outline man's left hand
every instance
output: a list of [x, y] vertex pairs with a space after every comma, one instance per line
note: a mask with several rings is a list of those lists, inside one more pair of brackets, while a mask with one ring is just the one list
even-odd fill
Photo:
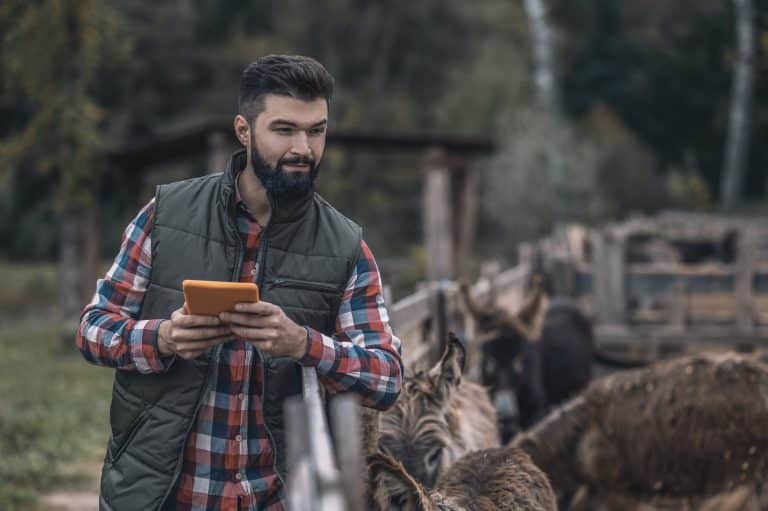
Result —
[[226, 312], [218, 315], [222, 322], [229, 325], [233, 334], [238, 338], [251, 343], [258, 349], [276, 357], [289, 357], [297, 360], [303, 357], [307, 348], [307, 330], [287, 317], [281, 308], [268, 302], [261, 301], [254, 303], [241, 303], [236, 305], [236, 312]]

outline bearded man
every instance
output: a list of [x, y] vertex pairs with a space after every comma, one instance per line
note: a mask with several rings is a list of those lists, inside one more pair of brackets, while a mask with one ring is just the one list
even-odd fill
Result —
[[[118, 255], [82, 314], [76, 345], [90, 363], [116, 368], [110, 416], [111, 432], [101, 478], [100, 509], [109, 511], [188, 510], [285, 510], [285, 438], [282, 414], [284, 399], [302, 393], [301, 367], [314, 367], [326, 393], [354, 392], [364, 406], [384, 410], [393, 404], [401, 390], [402, 372], [400, 342], [389, 327], [378, 268], [358, 225], [342, 215], [313, 191], [324, 149], [334, 79], [319, 62], [303, 56], [266, 56], [249, 65], [243, 72], [234, 132], [243, 149], [232, 155], [224, 172], [156, 187], [155, 195], [126, 228]], [[255, 282], [260, 286], [261, 302], [237, 305], [236, 311], [213, 316], [191, 315], [184, 306], [183, 279]]]

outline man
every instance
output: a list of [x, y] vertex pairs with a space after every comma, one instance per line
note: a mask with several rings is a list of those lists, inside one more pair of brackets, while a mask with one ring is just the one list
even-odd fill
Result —
[[[314, 367], [327, 392], [354, 392], [365, 406], [384, 409], [393, 404], [401, 388], [400, 341], [392, 334], [382, 299], [380, 278], [372, 253], [363, 240], [360, 228], [314, 193], [313, 184], [323, 154], [333, 80], [323, 66], [311, 58], [296, 56], [267, 56], [248, 66], [243, 74], [234, 134], [245, 149], [233, 154], [225, 172], [157, 187], [155, 196], [126, 228], [119, 254], [82, 315], [76, 344], [89, 362], [117, 368], [110, 414], [112, 431], [102, 473], [100, 510], [285, 510], [285, 440], [281, 406], [286, 398], [301, 393], [301, 366]], [[253, 281], [259, 283], [262, 302], [239, 305], [236, 311], [215, 317], [189, 315], [183, 306], [182, 279]]]

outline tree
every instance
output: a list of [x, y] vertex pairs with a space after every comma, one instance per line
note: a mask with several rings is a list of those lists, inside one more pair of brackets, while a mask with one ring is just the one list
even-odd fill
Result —
[[524, 0], [524, 5], [530, 32], [534, 57], [536, 93], [540, 112], [548, 126], [547, 137], [549, 141], [546, 151], [549, 169], [557, 192], [557, 206], [556, 219], [561, 222], [569, 218], [566, 185], [567, 180], [566, 161], [562, 153], [565, 126], [561, 118], [559, 94], [557, 85], [551, 31], [546, 0]]
[[738, 40], [736, 58], [734, 62], [734, 76], [731, 96], [730, 119], [727, 138], [725, 159], [721, 180], [721, 207], [727, 211], [732, 210], [740, 203], [743, 191], [744, 177], [750, 137], [751, 111], [754, 75], [755, 49], [755, 14], [752, 0], [734, 0], [736, 32]]
[[60, 304], [69, 346], [74, 329], [72, 324], [91, 288], [97, 265], [97, 254], [95, 197], [98, 189], [103, 147], [101, 135], [105, 112], [95, 99], [102, 72], [122, 53], [114, 20], [101, 2], [94, 0], [46, 0], [27, 2], [15, 0], [4, 3], [0, 9], [0, 26], [9, 27], [2, 44], [2, 66], [6, 92], [23, 105], [22, 118], [16, 128], [0, 146], [0, 170], [4, 173], [38, 173], [56, 182], [54, 195], [55, 207], [60, 219]]

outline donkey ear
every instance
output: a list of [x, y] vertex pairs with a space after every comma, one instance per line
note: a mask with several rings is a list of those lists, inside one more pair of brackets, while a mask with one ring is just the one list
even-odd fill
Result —
[[381, 453], [368, 455], [367, 460], [372, 497], [380, 510], [385, 511], [393, 508], [406, 509], [414, 509], [418, 511], [425, 511], [430, 508], [428, 496], [421, 484], [411, 477], [400, 463], [387, 454]]
[[517, 317], [525, 324], [531, 326], [541, 314], [545, 304], [546, 299], [543, 287], [543, 279], [538, 275], [533, 277], [532, 286], [532, 291], [523, 305], [517, 313]]
[[460, 384], [466, 361], [466, 351], [463, 344], [453, 332], [449, 332], [447, 344], [444, 352], [439, 362], [429, 371], [429, 375], [434, 378], [436, 385], [435, 391], [438, 398], [445, 398], [451, 390]]

